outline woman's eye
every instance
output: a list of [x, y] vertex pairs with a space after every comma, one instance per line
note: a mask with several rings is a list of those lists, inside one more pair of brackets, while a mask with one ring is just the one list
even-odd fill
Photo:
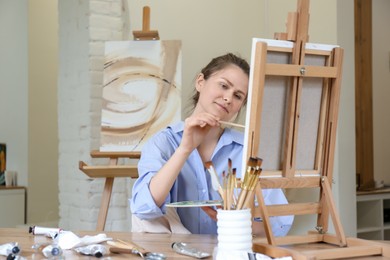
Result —
[[223, 89], [227, 89], [228, 87], [228, 85], [224, 83], [220, 83], [220, 84]]
[[235, 96], [238, 100], [242, 100], [242, 96], [238, 94], [235, 95]]

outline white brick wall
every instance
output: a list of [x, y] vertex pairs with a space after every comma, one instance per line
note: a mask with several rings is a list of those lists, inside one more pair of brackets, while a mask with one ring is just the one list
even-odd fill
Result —
[[[60, 221], [59, 226], [68, 230], [95, 230], [104, 183], [104, 179], [90, 179], [78, 169], [78, 161], [82, 160], [89, 164], [106, 164], [109, 160], [92, 160], [89, 155], [91, 150], [99, 149], [100, 141], [100, 125], [104, 46], [104, 41], [129, 40], [127, 2], [122, 0], [68, 0], [59, 2], [59, 65], [58, 100], [59, 148], [59, 209]], [[105, 231], [126, 231], [131, 229], [131, 215], [129, 209], [128, 202], [131, 192], [132, 180], [123, 178], [115, 180]]]

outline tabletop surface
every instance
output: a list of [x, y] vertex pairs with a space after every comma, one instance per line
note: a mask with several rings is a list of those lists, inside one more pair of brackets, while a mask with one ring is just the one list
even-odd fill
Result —
[[[167, 256], [167, 259], [194, 259], [194, 258], [182, 255], [174, 252], [170, 245], [175, 242], [185, 242], [193, 247], [208, 253], [211, 255], [216, 244], [216, 236], [208, 235], [160, 234], [120, 232], [110, 232], [82, 231], [78, 232], [74, 231], [74, 233], [80, 237], [87, 235], [96, 235], [102, 233], [115, 240], [120, 239], [124, 241], [131, 241], [149, 251], [162, 253]], [[35, 244], [51, 242], [53, 239], [40, 235], [33, 235], [28, 233], [28, 230], [11, 228], [0, 228], [0, 244], [3, 244], [11, 242], [17, 242], [22, 251], [21, 255], [28, 259], [45, 259], [41, 253], [34, 252], [36, 251], [30, 248]], [[65, 259], [98, 259], [94, 257], [80, 255], [73, 250], [64, 250]], [[141, 259], [138, 255], [124, 254], [117, 254], [109, 253], [109, 259]], [[6, 259], [6, 257], [0, 256], [0, 259]], [[207, 258], [212, 260], [212, 257]], [[102, 243], [108, 246], [106, 243]]]
[[[134, 243], [149, 251], [154, 252], [162, 253], [167, 256], [167, 259], [196, 259], [191, 257], [185, 256], [174, 252], [170, 245], [175, 242], [183, 242], [192, 247], [212, 255], [214, 249], [217, 244], [217, 237], [213, 235], [179, 234], [158, 234], [142, 233], [118, 232], [74, 231], [74, 233], [80, 237], [87, 235], [91, 235], [91, 236], [103, 233], [114, 240], [120, 239], [121, 240]], [[27, 229], [19, 228], [0, 228], [0, 245], [11, 242], [18, 242], [19, 245], [22, 251], [21, 255], [28, 259], [45, 259], [42, 254], [31, 249], [32, 245], [42, 243], [50, 243], [53, 239], [40, 235], [29, 234]], [[73, 250], [64, 250], [64, 258], [67, 259], [98, 259], [90, 256], [84, 256], [79, 254]], [[99, 259], [141, 259], [138, 255], [124, 254], [115, 254], [111, 253], [105, 257]], [[390, 258], [376, 256], [378, 257], [366, 257], [352, 258], [361, 260], [370, 259], [390, 259]], [[7, 258], [3, 256], [0, 256], [0, 260]], [[204, 259], [212, 259], [211, 255], [210, 257]], [[319, 249], [320, 245], [315, 246]], [[105, 243], [102, 244], [106, 245], [110, 247]]]

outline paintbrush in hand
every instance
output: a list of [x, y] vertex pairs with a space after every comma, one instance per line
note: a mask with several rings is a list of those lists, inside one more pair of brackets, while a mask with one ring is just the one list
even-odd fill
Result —
[[228, 126], [243, 128], [245, 128], [245, 125], [243, 125], [227, 121], [219, 121], [220, 124]]

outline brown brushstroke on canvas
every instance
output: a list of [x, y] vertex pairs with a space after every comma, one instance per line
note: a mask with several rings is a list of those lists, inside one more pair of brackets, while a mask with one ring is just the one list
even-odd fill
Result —
[[181, 45], [180, 41], [162, 41], [161, 53], [162, 61], [162, 66], [160, 67], [150, 63], [146, 59], [134, 57], [120, 57], [113, 60], [107, 60], [105, 64], [104, 73], [103, 103], [102, 108], [106, 116], [102, 118], [101, 143], [122, 150], [121, 147], [131, 147], [131, 150], [139, 150], [141, 143], [157, 131], [173, 121], [178, 109], [180, 110], [181, 98], [181, 89], [176, 85], [181, 83], [175, 82], [175, 77], [179, 55], [181, 50]]

